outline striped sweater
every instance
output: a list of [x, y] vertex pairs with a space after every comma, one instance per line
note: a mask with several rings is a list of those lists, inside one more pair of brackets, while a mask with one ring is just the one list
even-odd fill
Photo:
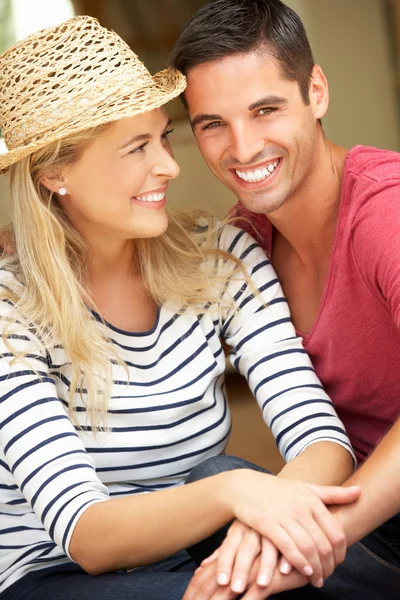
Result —
[[[271, 428], [281, 453], [289, 461], [314, 442], [329, 440], [340, 444], [352, 452], [345, 431], [319, 381], [291, 323], [288, 307], [271, 264], [249, 234], [227, 225], [218, 243], [241, 260], [260, 294], [255, 296], [243, 278], [237, 276], [229, 281], [225, 293], [235, 298], [237, 311], [224, 304], [202, 314], [175, 312], [166, 306], [160, 306], [154, 327], [149, 331], [138, 333], [125, 332], [93, 316], [128, 367], [129, 377], [121, 365], [113, 365], [113, 388], [108, 410], [108, 430], [93, 434], [86, 420], [84, 403], [77, 393], [76, 415], [81, 428], [74, 427], [67, 415], [67, 399], [71, 368], [61, 344], [42, 350], [39, 341], [24, 361], [14, 360], [1, 339], [0, 379], [0, 592], [29, 572], [70, 561], [69, 544], [75, 525], [82, 514], [91, 504], [112, 498], [151, 492], [182, 484], [189, 471], [202, 460], [223, 453], [230, 437], [231, 419], [224, 388], [225, 354], [220, 342], [224, 340], [235, 368], [246, 377], [262, 412], [265, 423]], [[22, 350], [35, 340], [34, 329], [20, 326], [13, 340], [15, 347]], [[10, 272], [0, 269], [0, 285], [21, 289], [21, 285]], [[0, 303], [0, 324], [2, 328], [12, 308], [7, 300]]]

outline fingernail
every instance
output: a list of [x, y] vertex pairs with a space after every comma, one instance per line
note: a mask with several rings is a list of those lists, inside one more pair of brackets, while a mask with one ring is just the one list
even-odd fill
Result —
[[313, 570], [311, 566], [306, 566], [303, 570], [304, 574], [307, 576], [311, 576], [313, 574]]
[[320, 588], [322, 588], [324, 582], [322, 578], [321, 578], [316, 582], [315, 587]]
[[281, 566], [280, 568], [280, 572], [283, 574], [288, 574], [290, 572], [291, 568], [290, 564], [286, 562], [284, 562]]
[[265, 587], [268, 585], [269, 579], [268, 575], [266, 574], [260, 574], [257, 580], [257, 585], [259, 585], [261, 587]]
[[229, 583], [229, 579], [227, 574], [225, 573], [219, 573], [217, 577], [218, 584], [223, 586], [228, 584]]
[[243, 592], [245, 588], [243, 580], [239, 579], [237, 579], [233, 581], [231, 588], [233, 592], [239, 593]]

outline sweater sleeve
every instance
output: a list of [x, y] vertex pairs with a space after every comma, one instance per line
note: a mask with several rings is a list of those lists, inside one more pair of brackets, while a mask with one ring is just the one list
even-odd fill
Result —
[[[49, 535], [71, 560], [68, 549], [73, 530], [82, 513], [93, 503], [109, 499], [107, 489], [98, 478], [93, 461], [87, 452], [58, 397], [54, 381], [50, 374], [47, 353], [31, 328], [25, 327], [19, 322], [13, 324], [10, 342], [17, 351], [27, 355], [23, 358], [16, 359], [0, 336], [0, 443], [6, 462], [23, 497], [29, 504]], [[0, 325], [2, 334], [11, 310], [10, 302], [3, 300], [0, 304]]]
[[239, 258], [251, 281], [251, 287], [243, 276], [231, 276], [226, 292], [228, 298], [234, 298], [236, 307], [225, 311], [221, 325], [223, 337], [230, 350], [230, 358], [233, 365], [246, 379], [261, 409], [265, 421], [272, 431], [281, 454], [288, 462], [313, 443], [324, 441], [338, 443], [348, 450], [355, 461], [355, 457], [343, 425], [316, 375], [310, 360], [302, 345], [302, 340], [298, 338], [291, 320], [288, 306], [275, 272], [268, 258], [250, 235], [233, 227], [226, 227], [219, 245]]

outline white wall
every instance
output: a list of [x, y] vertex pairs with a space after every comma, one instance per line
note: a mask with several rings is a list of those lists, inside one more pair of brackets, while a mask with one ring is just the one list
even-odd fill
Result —
[[299, 13], [305, 25], [313, 50], [315, 59], [322, 67], [328, 79], [331, 99], [329, 111], [324, 119], [324, 127], [329, 138], [345, 147], [351, 147], [357, 144], [370, 145], [400, 151], [399, 128], [399, 120], [395, 87], [395, 74], [391, 64], [390, 48], [383, 4], [380, 0], [286, 0], [286, 3]]

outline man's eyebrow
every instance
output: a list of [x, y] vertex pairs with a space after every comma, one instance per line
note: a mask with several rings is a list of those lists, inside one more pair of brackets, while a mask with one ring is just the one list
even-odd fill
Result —
[[[139, 141], [146, 141], [152, 138], [152, 134], [148, 133], [142, 133], [144, 134], [139, 134], [135, 136], [134, 136], [125, 143], [123, 145], [120, 149], [122, 150], [123, 149]], [[164, 134], [167, 129], [172, 123], [172, 119], [170, 117], [167, 121], [163, 130]]]
[[287, 103], [287, 99], [283, 97], [280, 97], [275, 95], [271, 95], [266, 97], [265, 97], [256, 102], [249, 106], [249, 111], [252, 111], [258, 108], [265, 106], [277, 105], [281, 106]]
[[223, 120], [221, 116], [222, 115], [210, 114], [200, 114], [190, 121], [192, 129], [193, 129], [198, 125], [203, 122], [214, 121], [218, 121]]

